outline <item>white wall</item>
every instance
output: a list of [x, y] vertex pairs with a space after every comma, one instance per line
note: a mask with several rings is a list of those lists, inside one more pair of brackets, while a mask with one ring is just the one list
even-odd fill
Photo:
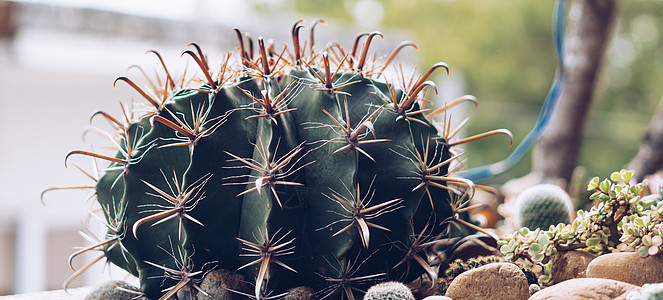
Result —
[[[87, 184], [93, 183], [72, 166], [72, 162], [91, 171], [91, 160], [82, 156], [71, 157], [69, 170], [64, 168], [64, 157], [72, 149], [89, 149], [89, 141], [82, 141], [82, 133], [87, 128], [90, 115], [100, 109], [119, 117], [120, 113], [119, 101], [144, 100], [123, 82], [113, 89], [113, 81], [120, 74], [140, 79], [139, 72], [126, 70], [129, 65], [138, 64], [151, 71], [158, 66], [155, 56], [145, 54], [145, 50], [158, 49], [173, 73], [177, 73], [187, 59], [180, 56], [189, 41], [197, 41], [208, 54], [210, 63], [219, 62], [222, 54], [235, 48], [235, 38], [229, 24], [211, 22], [230, 19], [213, 14], [201, 15], [204, 11], [230, 14], [235, 18], [234, 25], [257, 36], [272, 36], [283, 42], [290, 42], [289, 31], [297, 17], [282, 13], [272, 19], [246, 17], [247, 9], [239, 7], [222, 12], [208, 0], [191, 1], [199, 7], [175, 9], [186, 16], [175, 19], [160, 19], [152, 15], [148, 17], [122, 13], [84, 8], [77, 6], [130, 1], [89, 1], [65, 0], [74, 6], [51, 6], [49, 1], [21, 2], [18, 34], [13, 41], [0, 41], [0, 293], [20, 293], [61, 288], [61, 284], [72, 272], [66, 264], [68, 256], [75, 251], [70, 247], [89, 245], [77, 233], [81, 228], [92, 203], [82, 203], [88, 194], [82, 191], [55, 191], [45, 194], [46, 207], [40, 203], [40, 193], [48, 187]], [[348, 47], [355, 35], [341, 24], [320, 26], [318, 38], [321, 44], [335, 39]], [[99, 266], [71, 286], [92, 285], [108, 279], [107, 272]], [[404, 39], [402, 34], [389, 34], [384, 42], [376, 42], [372, 47], [380, 53], [389, 53], [397, 43]], [[92, 259], [94, 254], [76, 260], [77, 268]], [[399, 58], [411, 57], [412, 53], [402, 53]], [[100, 118], [93, 125], [105, 125]], [[190, 64], [190, 72], [198, 68]], [[232, 0], [237, 6], [243, 1]], [[96, 147], [96, 151], [109, 151]], [[257, 19], [261, 20], [260, 24], [253, 23]], [[159, 0], [160, 5], [168, 4]]]

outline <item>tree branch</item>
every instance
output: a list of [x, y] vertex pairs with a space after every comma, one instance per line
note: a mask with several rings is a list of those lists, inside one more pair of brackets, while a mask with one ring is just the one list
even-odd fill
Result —
[[577, 164], [578, 156], [584, 136], [587, 117], [603, 57], [611, 36], [611, 29], [615, 18], [617, 7], [617, 0], [574, 0], [569, 10], [567, 33], [565, 43], [566, 58], [564, 64], [566, 75], [566, 85], [561, 98], [553, 124], [539, 141], [533, 153], [533, 171], [542, 174], [543, 180], [548, 181], [563, 179], [568, 183]]
[[658, 111], [652, 118], [648, 129], [644, 137], [644, 140], [640, 147], [638, 152], [628, 165], [628, 169], [635, 171], [635, 180], [641, 182], [645, 176], [652, 174], [663, 168], [663, 99], [659, 105]]

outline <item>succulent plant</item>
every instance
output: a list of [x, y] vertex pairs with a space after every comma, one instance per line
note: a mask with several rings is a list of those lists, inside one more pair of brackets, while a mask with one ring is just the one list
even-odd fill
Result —
[[[108, 155], [85, 150], [73, 150], [65, 157], [65, 166], [73, 156], [85, 156], [110, 163], [99, 177], [89, 172], [95, 194], [107, 233], [99, 242], [74, 253], [69, 262], [85, 251], [98, 250], [100, 256], [139, 278], [145, 296], [166, 299], [185, 288], [194, 294], [203, 275], [214, 269], [237, 270], [254, 282], [254, 297], [260, 299], [299, 286], [310, 286], [322, 297], [354, 299], [357, 288], [388, 279], [407, 281], [426, 275], [435, 281], [437, 274], [428, 261], [431, 246], [448, 235], [459, 223], [478, 229], [460, 217], [476, 188], [471, 180], [451, 176], [461, 166], [458, 146], [482, 137], [511, 133], [502, 129], [463, 139], [457, 138], [458, 129], [449, 128], [446, 109], [458, 103], [476, 100], [470, 96], [461, 97], [438, 109], [427, 108], [427, 95], [437, 90], [429, 77], [436, 69], [448, 69], [445, 63], [437, 63], [421, 76], [406, 77], [400, 67], [391, 80], [387, 69], [399, 51], [415, 44], [403, 42], [383, 61], [369, 55], [369, 45], [380, 33], [360, 34], [349, 51], [335, 43], [317, 51], [314, 36], [315, 21], [310, 32], [309, 49], [303, 49], [299, 36], [303, 26], [299, 20], [292, 29], [292, 46], [280, 48], [258, 37], [256, 52], [252, 40], [236, 28], [240, 53], [224, 56], [219, 70], [212, 71], [207, 57], [196, 43], [184, 52], [200, 69], [200, 76], [190, 77], [173, 75], [155, 50], [164, 73], [156, 80], [147, 79], [146, 89], [127, 77], [120, 77], [114, 82], [130, 84], [148, 103], [139, 117], [123, 105], [124, 116], [120, 119], [100, 110], [92, 116], [108, 120], [114, 131], [106, 134], [116, 146], [117, 153]], [[89, 265], [74, 273], [74, 278]]]
[[549, 283], [550, 279], [551, 258], [560, 251], [581, 250], [597, 254], [613, 252], [636, 252], [643, 257], [661, 254], [663, 242], [663, 205], [651, 197], [640, 195], [646, 186], [642, 183], [630, 183], [635, 173], [625, 170], [612, 173], [609, 179], [600, 180], [597, 176], [588, 183], [588, 191], [593, 192], [590, 199], [595, 201], [595, 205], [588, 211], [579, 210], [575, 219], [569, 224], [552, 225], [546, 230], [537, 229], [532, 231], [527, 228], [520, 229], [499, 242], [501, 246], [500, 250], [508, 260], [524, 259], [536, 265], [535, 271], [540, 275], [539, 280], [543, 283]]
[[518, 219], [520, 227], [527, 227], [532, 230], [539, 228], [547, 228], [551, 225], [556, 225], [560, 223], [570, 224], [573, 205], [568, 194], [558, 186], [553, 184], [538, 184], [527, 189], [520, 194], [516, 201], [516, 205], [518, 213]]
[[414, 296], [409, 288], [404, 284], [400, 282], [392, 281], [377, 284], [370, 287], [364, 296], [362, 300], [414, 300]]
[[656, 284], [645, 284], [638, 290], [630, 292], [625, 296], [627, 300], [663, 300], [663, 283], [658, 283]]
[[631, 215], [625, 218], [621, 227], [622, 235], [619, 239], [621, 243], [616, 246], [617, 251], [625, 252], [626, 251], [635, 251], [642, 257], [657, 255], [663, 251], [663, 225], [661, 217], [663, 217], [663, 205], [660, 204], [655, 207], [658, 209], [647, 212], [643, 215]]

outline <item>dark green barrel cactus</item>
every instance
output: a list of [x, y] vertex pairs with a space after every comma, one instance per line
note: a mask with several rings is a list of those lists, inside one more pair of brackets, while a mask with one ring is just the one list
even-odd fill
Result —
[[[445, 106], [434, 111], [423, 107], [427, 94], [436, 90], [429, 77], [436, 69], [447, 69], [445, 63], [437, 63], [424, 74], [410, 79], [386, 81], [384, 72], [400, 49], [414, 44], [402, 42], [383, 63], [368, 57], [369, 44], [381, 33], [361, 34], [348, 52], [336, 43], [316, 52], [312, 32], [308, 50], [300, 46], [301, 23], [297, 22], [292, 30], [293, 46], [278, 50], [258, 37], [255, 55], [252, 41], [238, 30], [239, 55], [228, 54], [219, 71], [212, 71], [205, 55], [195, 43], [183, 53], [198, 65], [203, 74], [187, 81], [173, 78], [164, 65], [165, 77], [145, 90], [126, 77], [117, 78], [133, 87], [148, 102], [149, 112], [138, 119], [121, 121], [101, 111], [95, 114], [108, 120], [117, 131], [118, 150], [114, 157], [77, 149], [66, 156], [83, 155], [111, 162], [96, 183], [96, 196], [109, 230], [104, 241], [75, 253], [72, 258], [87, 250], [101, 250], [102, 256], [139, 278], [144, 295], [151, 298], [166, 298], [185, 288], [198, 289], [199, 280], [212, 269], [237, 270], [253, 281], [256, 299], [278, 294], [298, 286], [311, 286], [320, 297], [354, 298], [355, 290], [388, 279], [408, 282], [423, 275], [436, 277], [427, 256], [434, 242], [445, 238], [474, 189], [473, 182], [449, 174], [459, 155], [451, 148], [478, 137], [449, 142], [458, 131], [444, 126], [440, 133], [431, 122], [433, 116], [444, 116]], [[498, 130], [478, 136], [509, 132]], [[473, 98], [463, 97], [450, 105]]]

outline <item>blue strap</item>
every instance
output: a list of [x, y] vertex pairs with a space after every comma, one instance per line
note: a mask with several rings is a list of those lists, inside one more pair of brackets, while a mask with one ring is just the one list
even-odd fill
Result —
[[531, 150], [534, 145], [545, 132], [552, 122], [556, 111], [557, 103], [558, 103], [565, 85], [564, 58], [564, 38], [565, 0], [557, 0], [553, 14], [553, 41], [558, 61], [559, 73], [550, 90], [546, 97], [536, 123], [534, 127], [523, 140], [515, 149], [510, 156], [499, 162], [490, 165], [473, 168], [459, 174], [459, 176], [469, 179], [473, 181], [477, 181], [495, 176], [504, 173], [512, 168]]

